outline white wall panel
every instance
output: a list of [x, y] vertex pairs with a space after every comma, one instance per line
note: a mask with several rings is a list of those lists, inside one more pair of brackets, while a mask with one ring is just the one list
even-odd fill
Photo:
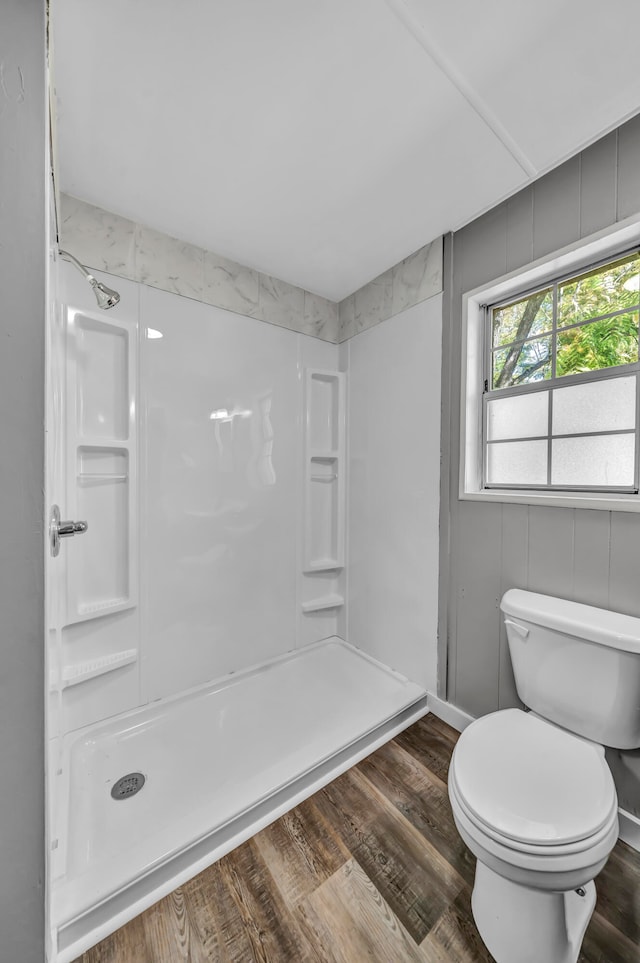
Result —
[[141, 326], [162, 334], [142, 341], [143, 466], [142, 543], [145, 547], [142, 572], [145, 652], [142, 674], [146, 698], [155, 699], [262, 661], [294, 647], [296, 622], [296, 529], [294, 514], [298, 496], [299, 416], [300, 407], [297, 368], [297, 334], [152, 288], [142, 287]]
[[349, 343], [349, 567], [348, 641], [433, 691], [436, 684], [440, 405], [440, 375], [442, 298], [438, 295], [353, 338]]

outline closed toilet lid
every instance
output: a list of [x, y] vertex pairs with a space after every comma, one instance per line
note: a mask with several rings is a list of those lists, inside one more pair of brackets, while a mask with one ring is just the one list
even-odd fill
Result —
[[618, 804], [612, 776], [601, 748], [518, 709], [508, 709], [480, 718], [465, 730], [457, 743], [452, 764], [457, 794], [475, 819], [511, 841], [538, 845], [561, 845], [588, 838], [604, 827]]

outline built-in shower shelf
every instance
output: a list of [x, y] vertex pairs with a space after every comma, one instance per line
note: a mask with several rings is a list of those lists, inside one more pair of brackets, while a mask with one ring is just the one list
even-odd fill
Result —
[[110, 612], [119, 611], [125, 608], [133, 607], [134, 603], [129, 596], [120, 596], [97, 602], [84, 603], [78, 606], [78, 618], [83, 619], [99, 616]]
[[340, 570], [344, 567], [342, 562], [334, 558], [318, 558], [310, 561], [305, 567], [304, 571], [310, 573], [314, 572], [335, 571]]
[[308, 613], [329, 609], [334, 609], [344, 606], [344, 596], [334, 593], [301, 603], [303, 612]]
[[[108, 655], [85, 661], [67, 665], [62, 669], [61, 688], [72, 686], [86, 681], [137, 661], [137, 649], [128, 649]], [[55, 677], [52, 681], [52, 688], [56, 687]]]
[[83, 482], [92, 481], [107, 481], [114, 482], [112, 481], [122, 482], [128, 480], [128, 474], [94, 473], [79, 473], [77, 476], [78, 480]]
[[322, 460], [330, 460], [338, 458], [339, 454], [338, 450], [313, 450], [309, 452], [309, 457], [311, 461]]

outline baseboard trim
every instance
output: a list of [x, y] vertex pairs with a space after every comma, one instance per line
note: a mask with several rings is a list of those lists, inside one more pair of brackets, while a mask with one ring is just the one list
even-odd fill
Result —
[[[428, 693], [427, 700], [429, 711], [461, 733], [475, 718], [453, 704], [440, 699], [432, 693]], [[640, 852], [640, 818], [619, 807], [619, 837], [636, 851]]]
[[619, 837], [631, 847], [640, 853], [640, 818], [620, 808], [619, 811]]
[[473, 717], [451, 703], [442, 700], [435, 695], [429, 692], [427, 695], [427, 704], [430, 711], [439, 718], [461, 733], [470, 723], [474, 721]]

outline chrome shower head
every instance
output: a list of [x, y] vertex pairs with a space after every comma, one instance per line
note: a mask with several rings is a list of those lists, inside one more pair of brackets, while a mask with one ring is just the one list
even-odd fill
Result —
[[115, 306], [120, 300], [120, 296], [118, 292], [110, 288], [101, 282], [97, 281], [93, 276], [89, 275], [88, 279], [94, 291], [99, 307], [105, 310]]
[[71, 263], [82, 273], [93, 289], [98, 305], [102, 309], [107, 310], [117, 305], [120, 300], [119, 293], [96, 279], [74, 256], [59, 248], [59, 256]]

